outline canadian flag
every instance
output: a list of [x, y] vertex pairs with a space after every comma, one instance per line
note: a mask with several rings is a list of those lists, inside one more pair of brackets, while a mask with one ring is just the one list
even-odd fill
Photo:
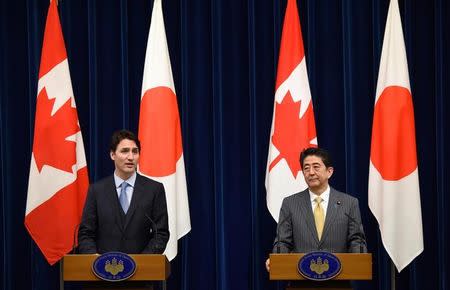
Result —
[[276, 85], [273, 119], [270, 138], [266, 176], [267, 206], [274, 219], [278, 220], [280, 208], [284, 198], [307, 188], [301, 169], [299, 161], [300, 154], [305, 148], [317, 146], [317, 139], [311, 95], [308, 78], [301, 29], [296, 0], [288, 0], [285, 16], [280, 47]]
[[370, 160], [368, 193], [369, 207], [379, 223], [383, 245], [399, 272], [403, 269], [417, 256], [423, 251], [423, 244], [422, 221], [415, 133], [414, 112], [409, 79], [406, 53], [401, 22], [397, 0], [391, 0], [389, 8], [380, 63], [374, 111]]
[[177, 255], [177, 240], [189, 232], [191, 228], [183, 152], [180, 121], [176, 94], [174, 85], [161, 5], [161, 0], [155, 0], [153, 8], [145, 60], [140, 111], [138, 135], [141, 142], [141, 151], [139, 165], [139, 172], [144, 175], [163, 183], [165, 188], [168, 212], [170, 237], [165, 252], [164, 252], [170, 261]]
[[31, 159], [25, 219], [25, 226], [49, 263], [53, 265], [72, 249], [76, 240], [76, 230], [80, 221], [89, 182], [84, 149], [72, 88], [65, 46], [56, 4], [53, 0], [49, 7], [44, 35], [38, 85], [33, 146]]

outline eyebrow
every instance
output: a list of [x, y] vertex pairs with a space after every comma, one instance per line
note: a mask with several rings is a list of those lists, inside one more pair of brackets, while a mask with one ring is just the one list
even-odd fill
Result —
[[317, 162], [313, 162], [315, 163], [304, 163], [304, 166], [309, 165], [321, 165], [321, 163]]

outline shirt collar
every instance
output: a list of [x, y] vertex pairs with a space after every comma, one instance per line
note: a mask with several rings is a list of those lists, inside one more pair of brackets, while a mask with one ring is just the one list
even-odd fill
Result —
[[[330, 186], [327, 187], [327, 188], [320, 196], [322, 198], [323, 202], [327, 202], [329, 200], [330, 192]], [[311, 202], [315, 202], [315, 198], [319, 196], [320, 195], [318, 195], [314, 193], [310, 190], [308, 188], [308, 190], [310, 197]]]
[[136, 179], [136, 177], [137, 175], [135, 171], [127, 180], [124, 180], [119, 177], [114, 173], [114, 179], [116, 188], [119, 188], [124, 181], [126, 181], [129, 185], [130, 186], [134, 188], [134, 186]]

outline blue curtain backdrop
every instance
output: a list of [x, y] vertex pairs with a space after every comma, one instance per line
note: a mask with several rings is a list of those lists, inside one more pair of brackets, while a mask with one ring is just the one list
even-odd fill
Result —
[[[267, 153], [273, 106], [274, 84], [282, 22], [286, 5], [286, 0], [163, 0], [163, 8], [176, 89], [179, 101], [191, 213], [192, 230], [181, 242], [177, 258], [173, 261], [169, 289], [208, 290], [276, 289], [276, 283], [270, 282], [264, 268], [264, 262], [271, 248], [276, 226], [266, 207], [264, 183]], [[358, 284], [358, 289], [390, 289], [390, 264], [381, 242], [377, 223], [367, 207], [367, 186], [374, 93], [389, 0], [355, 1], [299, 0], [299, 9], [315, 113], [319, 145], [330, 150], [335, 159], [335, 173], [331, 181], [334, 186], [359, 198], [370, 250], [374, 258], [374, 280]], [[59, 7], [81, 127], [84, 139], [91, 183], [111, 173], [114, 167], [108, 155], [109, 137], [114, 130], [121, 128], [137, 130], [144, 57], [153, 0], [60, 0]], [[49, 267], [23, 227], [33, 132], [38, 69], [48, 0], [0, 0], [0, 143], [1, 221], [0, 225], [1, 287], [10, 290], [25, 289], [48, 290], [58, 289], [58, 267]], [[450, 55], [450, 6], [447, 0], [424, 1], [400, 0], [415, 112], [425, 245], [425, 251], [397, 277], [397, 290], [450, 289], [448, 248], [450, 217], [449, 185], [450, 107]]]

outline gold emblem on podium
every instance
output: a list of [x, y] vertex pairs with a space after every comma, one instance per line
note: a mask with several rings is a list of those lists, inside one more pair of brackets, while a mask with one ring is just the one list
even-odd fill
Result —
[[123, 261], [119, 260], [118, 262], [116, 258], [113, 258], [110, 262], [108, 259], [105, 263], [105, 271], [115, 276], [116, 275], [124, 270], [124, 268]]
[[329, 270], [329, 263], [327, 259], [326, 259], [322, 261], [322, 258], [318, 256], [317, 260], [312, 259], [310, 265], [310, 270], [320, 275], [321, 274]]

